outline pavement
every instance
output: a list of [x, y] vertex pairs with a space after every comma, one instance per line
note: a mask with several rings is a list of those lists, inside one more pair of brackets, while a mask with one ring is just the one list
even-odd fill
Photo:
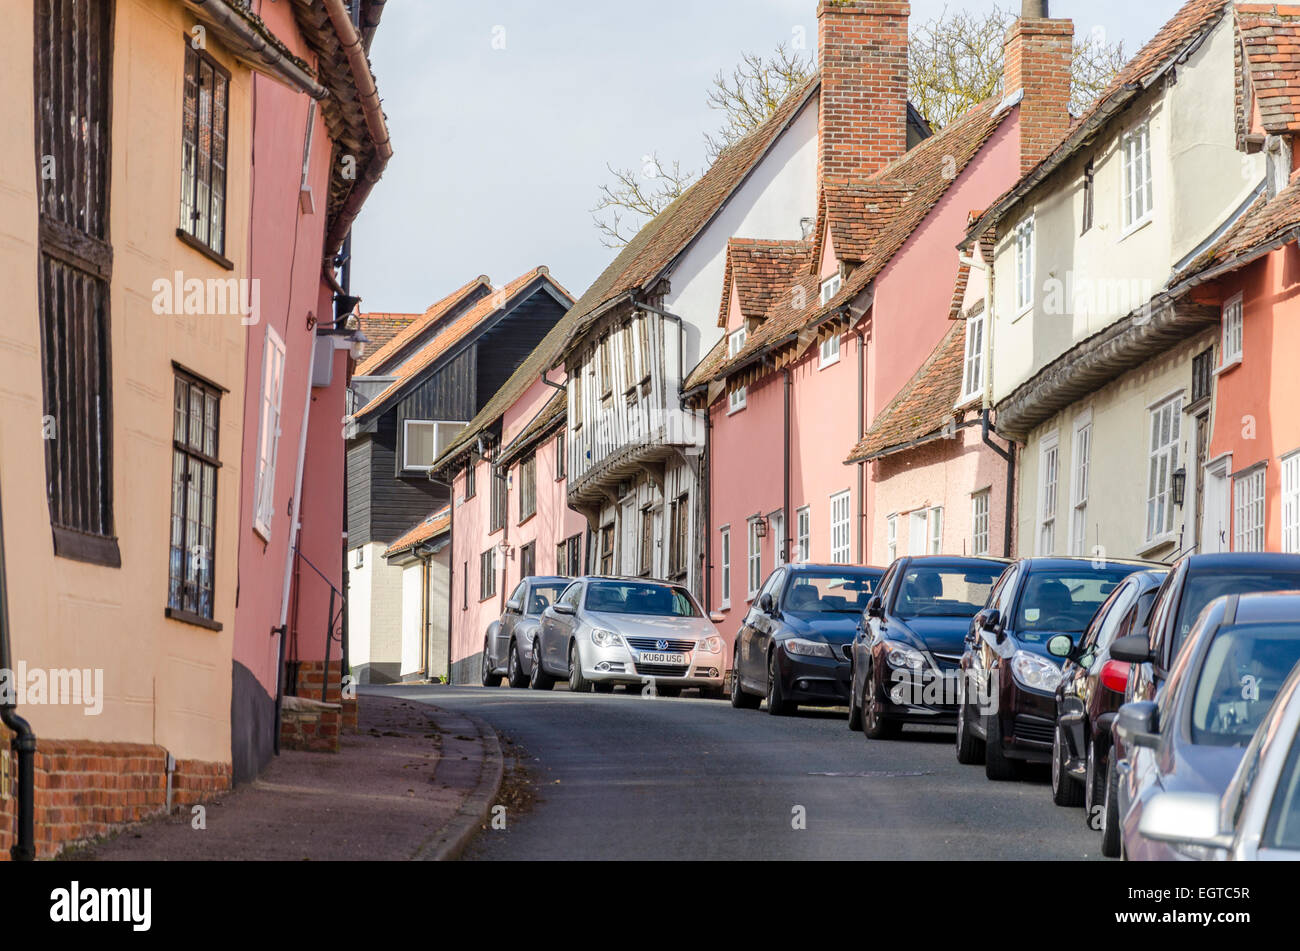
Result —
[[898, 741], [871, 741], [847, 728], [847, 710], [802, 709], [790, 718], [731, 708], [727, 702], [694, 698], [645, 698], [636, 693], [595, 694], [433, 685], [383, 687], [383, 694], [477, 716], [491, 723], [528, 766], [534, 799], [530, 807], [482, 830], [464, 852], [463, 859], [941, 859], [1100, 859], [1100, 836], [1087, 826], [1083, 809], [1054, 806], [1046, 767], [1030, 769], [1020, 782], [990, 782], [981, 767], [957, 764], [952, 729], [908, 726]]
[[343, 734], [339, 754], [283, 751], [257, 780], [203, 806], [202, 829], [189, 808], [141, 824], [66, 857], [85, 860], [442, 860], [455, 858], [483, 824], [502, 784], [502, 752], [495, 732], [474, 714], [362, 691], [357, 734]]

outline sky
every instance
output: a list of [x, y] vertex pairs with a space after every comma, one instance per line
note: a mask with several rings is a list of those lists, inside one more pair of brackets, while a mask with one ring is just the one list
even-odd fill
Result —
[[[721, 116], [705, 104], [712, 77], [737, 65], [743, 52], [769, 53], [780, 43], [816, 45], [816, 0], [665, 0], [611, 3], [606, 0], [388, 0], [370, 54], [395, 152], [354, 227], [352, 285], [365, 311], [417, 312], [482, 273], [499, 286], [541, 263], [577, 298], [618, 252], [603, 246], [590, 214], [601, 184], [610, 180], [606, 165], [638, 169], [650, 152], [697, 172], [705, 167], [704, 133], [717, 130]], [[1126, 56], [1134, 54], [1181, 5], [1177, 0], [1051, 0], [1050, 15], [1074, 19], [1076, 37], [1099, 30], [1107, 42], [1123, 41]], [[912, 24], [938, 17], [945, 8], [984, 11], [996, 5], [990, 0], [911, 0]], [[1019, 9], [1019, 0], [1003, 0], [1001, 7]]]

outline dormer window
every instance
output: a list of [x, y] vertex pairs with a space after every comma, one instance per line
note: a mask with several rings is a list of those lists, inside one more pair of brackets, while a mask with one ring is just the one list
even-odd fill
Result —
[[[728, 335], [728, 359], [734, 359], [743, 349], [747, 340], [747, 329], [743, 326]], [[739, 387], [730, 391], [728, 395], [728, 405], [729, 413], [733, 413], [744, 408], [746, 404], [746, 388]]]
[[842, 276], [838, 273], [822, 281], [820, 295], [821, 303], [824, 305], [830, 302], [840, 292], [842, 285]]

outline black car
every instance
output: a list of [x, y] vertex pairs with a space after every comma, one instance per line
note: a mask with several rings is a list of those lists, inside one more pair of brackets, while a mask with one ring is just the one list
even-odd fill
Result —
[[1061, 683], [1056, 690], [1056, 726], [1052, 756], [1051, 783], [1054, 801], [1061, 806], [1084, 806], [1089, 825], [1103, 833], [1103, 854], [1118, 854], [1119, 830], [1113, 810], [1107, 823], [1103, 808], [1106, 772], [1112, 743], [1111, 732], [1116, 713], [1124, 701], [1130, 664], [1110, 657], [1111, 642], [1141, 629], [1167, 570], [1155, 569], [1130, 574], [1101, 605], [1077, 645], [1072, 647], [1062, 667]]
[[489, 626], [485, 639], [481, 668], [481, 681], [484, 686], [499, 686], [504, 674], [512, 688], [521, 688], [529, 686], [532, 663], [532, 650], [542, 613], [570, 583], [571, 579], [559, 576], [531, 576], [521, 581], [508, 599], [503, 615]]
[[1140, 660], [1130, 679], [1126, 697], [1130, 700], [1154, 700], [1200, 612], [1215, 598], [1225, 595], [1300, 589], [1300, 555], [1275, 553], [1188, 554], [1176, 562], [1163, 583], [1152, 607], [1144, 631], [1134, 633], [1115, 647]]
[[845, 704], [849, 699], [850, 652], [859, 619], [885, 571], [880, 568], [843, 565], [798, 564], [779, 567], [766, 580], [738, 632], [734, 646], [731, 706], [755, 710], [766, 696], [769, 714], [786, 716], [799, 705], [832, 706]]
[[862, 730], [869, 739], [896, 737], [904, 723], [956, 723], [956, 675], [971, 617], [983, 607], [992, 588], [1008, 564], [1007, 560], [981, 557], [924, 556], [899, 558], [887, 570], [876, 593], [869, 601], [852, 646], [849, 728]]
[[[1021, 762], [1048, 763], [1056, 730], [1056, 688], [1061, 680], [1061, 658], [1081, 637], [1097, 609], [1128, 575], [1153, 565], [1145, 562], [1059, 557], [1025, 558], [1009, 566], [991, 591], [987, 605], [972, 619], [960, 665], [956, 744], [959, 763], [984, 763], [987, 777], [998, 781], [1016, 777]], [[1062, 655], [1049, 654], [1048, 643], [1064, 634]]]

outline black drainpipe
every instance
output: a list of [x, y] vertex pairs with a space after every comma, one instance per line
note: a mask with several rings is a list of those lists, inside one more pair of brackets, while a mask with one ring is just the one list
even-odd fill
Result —
[[989, 410], [985, 408], [982, 414], [982, 441], [1007, 462], [1007, 469], [1004, 529], [1004, 557], [1010, 558], [1012, 549], [1014, 505], [1015, 443], [1009, 440], [1008, 447], [1004, 449], [990, 440], [989, 435], [990, 431]]
[[783, 435], [783, 531], [786, 536], [781, 545], [786, 546], [785, 559], [788, 564], [791, 560], [792, 553], [786, 543], [793, 537], [790, 506], [790, 466], [791, 452], [790, 439], [791, 397], [791, 371], [788, 365], [783, 369], [783, 400], [784, 404]]
[[[28, 722], [16, 713], [16, 702], [2, 702], [0, 706], [0, 721], [15, 734], [11, 745], [17, 756], [18, 780], [18, 825], [16, 843], [11, 849], [11, 859], [18, 861], [31, 861], [35, 859], [34, 831], [34, 758], [37, 746], [37, 739]], [[14, 687], [15, 666], [12, 661], [3, 538], [3, 523], [0, 517], [0, 672], [6, 673], [10, 682], [10, 687]]]

